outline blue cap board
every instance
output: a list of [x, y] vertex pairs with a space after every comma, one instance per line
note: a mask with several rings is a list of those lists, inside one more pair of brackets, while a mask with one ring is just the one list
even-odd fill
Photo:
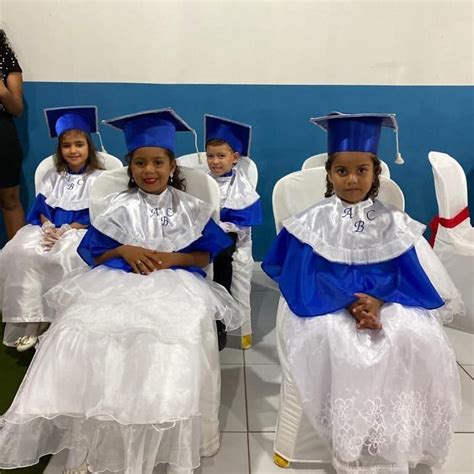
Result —
[[329, 154], [337, 152], [352, 151], [368, 152], [377, 154], [378, 146], [382, 127], [388, 127], [393, 129], [396, 134], [397, 156], [395, 162], [399, 164], [404, 163], [399, 152], [398, 137], [398, 126], [395, 114], [370, 113], [348, 114], [337, 112], [324, 116], [310, 119], [311, 122], [328, 132], [327, 147], [327, 151]]
[[97, 133], [97, 126], [98, 122], [96, 106], [70, 106], [72, 107], [49, 108], [44, 110], [46, 120], [49, 132], [50, 138], [58, 137], [63, 133], [70, 130], [79, 130], [88, 134]]
[[175, 133], [183, 131], [190, 132], [194, 132], [194, 129], [187, 124], [172, 108], [162, 108], [164, 109], [151, 110], [114, 118], [102, 122], [123, 131], [128, 152], [130, 153], [139, 148], [144, 147], [160, 147], [175, 153]]
[[251, 140], [251, 126], [246, 124], [207, 114], [204, 116], [205, 138], [205, 145], [210, 140], [215, 139], [219, 139], [227, 142], [234, 152], [238, 152], [241, 156], [249, 156]]

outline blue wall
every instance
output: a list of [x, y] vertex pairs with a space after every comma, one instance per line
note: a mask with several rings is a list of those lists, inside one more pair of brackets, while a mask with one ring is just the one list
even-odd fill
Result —
[[[55, 143], [48, 138], [42, 110], [47, 107], [97, 104], [101, 119], [143, 110], [171, 106], [195, 128], [202, 140], [202, 117], [204, 112], [224, 116], [253, 125], [253, 141], [251, 155], [258, 165], [260, 177], [258, 190], [262, 197], [265, 216], [264, 224], [254, 230], [254, 258], [261, 260], [274, 235], [271, 201], [271, 194], [275, 182], [284, 175], [299, 169], [307, 156], [325, 151], [325, 134], [307, 121], [311, 117], [321, 115], [332, 110], [366, 112], [396, 112], [400, 126], [400, 145], [406, 164], [400, 167], [393, 164], [395, 148], [392, 131], [383, 132], [379, 154], [390, 166], [393, 179], [400, 185], [405, 194], [407, 211], [415, 218], [425, 223], [437, 212], [432, 175], [427, 156], [430, 150], [447, 152], [458, 160], [468, 176], [471, 200], [474, 196], [474, 88], [465, 86], [337, 86], [261, 85], [169, 85], [102, 83], [40, 83], [30, 82], [25, 84], [25, 115], [16, 122], [25, 152], [22, 196], [27, 207], [34, 197], [33, 176], [35, 168], [42, 158], [54, 151]], [[124, 145], [122, 135], [104, 125], [101, 130], [103, 139], [108, 152], [120, 157], [124, 155]], [[181, 134], [178, 139], [177, 154], [191, 153], [195, 150], [191, 134]]]

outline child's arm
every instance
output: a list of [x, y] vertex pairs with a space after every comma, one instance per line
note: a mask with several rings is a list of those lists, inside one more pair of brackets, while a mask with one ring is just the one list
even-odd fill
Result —
[[209, 253], [202, 251], [195, 251], [187, 253], [178, 253], [158, 252], [140, 247], [129, 245], [122, 245], [105, 252], [100, 256], [95, 258], [95, 264], [101, 264], [108, 260], [119, 257], [124, 259], [132, 268], [134, 273], [144, 274], [148, 274], [156, 270], [169, 268], [175, 266], [185, 267], [192, 266], [205, 267], [209, 262]]
[[40, 221], [42, 225], [46, 223], [47, 222], [51, 222], [47, 217], [42, 214], [40, 214]]
[[83, 229], [87, 229], [88, 227], [87, 225], [78, 223], [79, 222], [74, 222], [70, 224], [70, 227], [73, 229], [78, 229], [76, 230]]
[[208, 265], [210, 261], [210, 257], [209, 252], [205, 251], [191, 251], [193, 252], [185, 253], [175, 252], [171, 253], [161, 252], [155, 252], [158, 258], [159, 264], [159, 269], [164, 269], [169, 268], [174, 266], [185, 267], [198, 266], [196, 267], [204, 268]]
[[95, 258], [95, 263], [99, 265], [113, 258], [122, 258], [131, 266], [134, 273], [143, 274], [148, 274], [156, 269], [160, 268], [159, 259], [157, 256], [157, 252], [136, 246], [128, 245], [121, 245], [117, 247], [106, 251], [101, 255]]

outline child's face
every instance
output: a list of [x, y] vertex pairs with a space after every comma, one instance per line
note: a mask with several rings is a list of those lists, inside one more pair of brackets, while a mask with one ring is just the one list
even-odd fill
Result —
[[340, 152], [335, 155], [333, 163], [328, 173], [328, 177], [333, 186], [334, 190], [338, 197], [347, 202], [353, 204], [364, 200], [371, 189], [374, 179], [374, 164], [372, 154], [364, 152]]
[[239, 157], [239, 153], [233, 152], [231, 148], [226, 144], [222, 144], [220, 145], [208, 145], [206, 148], [206, 153], [208, 166], [212, 174], [216, 176], [221, 176], [225, 174], [230, 172], [235, 164], [236, 164]]
[[139, 188], [148, 193], [153, 194], [161, 194], [167, 187], [169, 178], [173, 175], [176, 167], [175, 160], [171, 160], [166, 150], [160, 147], [144, 147], [136, 149], [133, 153], [130, 165], [130, 170], [134, 180]]
[[74, 130], [70, 130], [63, 133], [60, 144], [60, 148], [63, 159], [66, 161], [70, 170], [77, 173], [88, 163], [89, 147], [85, 134], [82, 132]]

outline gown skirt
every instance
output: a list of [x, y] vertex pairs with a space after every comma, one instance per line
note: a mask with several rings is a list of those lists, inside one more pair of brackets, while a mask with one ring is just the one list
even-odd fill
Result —
[[4, 345], [13, 346], [16, 340], [25, 334], [25, 323], [46, 322], [52, 322], [53, 315], [42, 296], [51, 288], [73, 272], [80, 269], [84, 271], [89, 268], [77, 253], [77, 248], [86, 231], [73, 229], [66, 232], [59, 241], [55, 243], [49, 251], [45, 251], [41, 245], [42, 231], [40, 226], [29, 224], [20, 229], [13, 239], [6, 244], [0, 256], [0, 305], [2, 312], [2, 320], [7, 323], [4, 335]]
[[388, 303], [381, 308], [381, 331], [359, 330], [353, 317], [345, 310], [317, 317], [297, 317], [282, 299], [279, 307], [279, 335], [282, 348], [301, 400], [304, 412], [315, 429], [326, 441], [333, 454], [333, 463], [339, 474], [354, 473], [408, 473], [408, 468], [420, 463], [438, 467], [444, 462], [461, 408], [460, 382], [454, 352], [434, 311]]
[[88, 451], [86, 461], [91, 471], [125, 471], [131, 473], [151, 473], [155, 465], [164, 462], [184, 468], [199, 467], [200, 457], [214, 454], [219, 448], [218, 414], [220, 395], [220, 374], [215, 325], [215, 319], [222, 319], [231, 331], [242, 323], [235, 303], [223, 287], [185, 270], [161, 270], [145, 276], [101, 266], [55, 286], [46, 295], [46, 299], [56, 312], [55, 321], [41, 338], [35, 356], [11, 407], [0, 420], [0, 468], [18, 467], [36, 464], [40, 456], [70, 448]]

